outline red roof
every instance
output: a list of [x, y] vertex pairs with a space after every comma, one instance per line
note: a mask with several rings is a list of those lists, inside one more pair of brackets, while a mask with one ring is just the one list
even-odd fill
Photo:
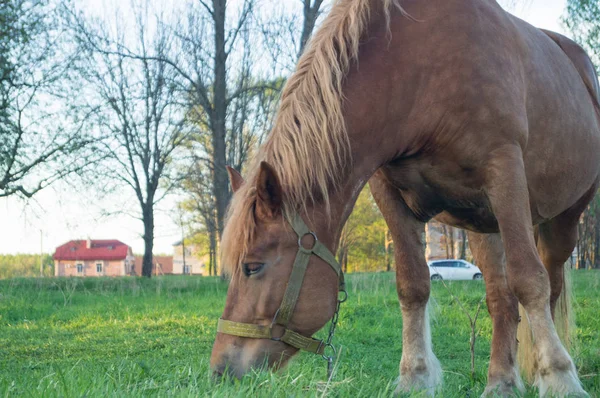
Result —
[[[123, 260], [129, 255], [129, 246], [118, 240], [74, 240], [62, 245], [57, 248], [53, 257], [54, 260], [110, 260]], [[91, 243], [91, 247], [88, 247], [88, 242]]]

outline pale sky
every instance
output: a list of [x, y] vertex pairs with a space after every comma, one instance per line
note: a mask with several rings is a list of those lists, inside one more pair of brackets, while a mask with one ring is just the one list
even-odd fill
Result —
[[[114, 198], [103, 199], [98, 197], [89, 189], [79, 193], [73, 188], [60, 184], [39, 193], [33, 200], [25, 202], [15, 198], [0, 198], [0, 254], [53, 252], [56, 246], [73, 239], [118, 239], [131, 246], [135, 253], [143, 253], [143, 241], [141, 237], [143, 231], [142, 222], [125, 214], [103, 215], [103, 208], [128, 208], [135, 211], [138, 205], [129, 191], [124, 189], [124, 194]], [[511, 11], [516, 15], [536, 26], [565, 33], [560, 20], [566, 6], [566, 0], [528, 0]], [[155, 253], [172, 254], [172, 244], [180, 239], [181, 231], [175, 222], [176, 216], [174, 212], [175, 198], [167, 198], [158, 208], [155, 223]], [[298, 0], [282, 0], [291, 3]], [[115, 206], [115, 200], [120, 201]]]

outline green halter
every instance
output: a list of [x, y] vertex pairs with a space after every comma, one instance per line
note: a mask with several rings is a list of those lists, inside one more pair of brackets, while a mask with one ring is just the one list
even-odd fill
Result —
[[[298, 237], [298, 250], [282, 302], [270, 326], [235, 322], [223, 319], [219, 319], [216, 332], [247, 338], [269, 339], [275, 341], [280, 341], [298, 349], [307, 351], [322, 355], [329, 362], [329, 370], [334, 357], [325, 355], [325, 349], [328, 347], [335, 351], [331, 343], [337, 321], [340, 303], [344, 301], [347, 297], [344, 287], [344, 278], [340, 266], [333, 255], [317, 238], [316, 234], [309, 229], [299, 215], [295, 214], [292, 219], [288, 221]], [[339, 299], [333, 316], [327, 341], [304, 336], [287, 328], [295, 308], [304, 277], [310, 258], [313, 254], [319, 257], [328, 264], [335, 272], [339, 279], [339, 292], [343, 292], [343, 298]], [[301, 240], [305, 235], [312, 235], [314, 239], [313, 247], [308, 249], [303, 246]], [[281, 325], [284, 329], [283, 334], [278, 337], [274, 335], [273, 329], [274, 325]]]

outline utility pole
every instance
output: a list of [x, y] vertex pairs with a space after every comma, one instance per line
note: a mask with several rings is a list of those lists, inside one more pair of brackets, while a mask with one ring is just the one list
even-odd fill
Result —
[[43, 231], [44, 230], [40, 229], [40, 261], [39, 259], [40, 265], [40, 277], [41, 277], [45, 276], [43, 274]]
[[[181, 234], [182, 241], [181, 239], [182, 244], [182, 248], [183, 264], [183, 268], [185, 274], [186, 267], [186, 254], [185, 241], [185, 237], [183, 225], [182, 226], [182, 236]], [[191, 272], [187, 272], [190, 273], [191, 275]]]
[[178, 206], [179, 223], [181, 228], [181, 240], [182, 248], [183, 266], [182, 264], [183, 269], [182, 270], [183, 274], [186, 274], [186, 263], [185, 242], [185, 233], [183, 219], [182, 210], [181, 206]]

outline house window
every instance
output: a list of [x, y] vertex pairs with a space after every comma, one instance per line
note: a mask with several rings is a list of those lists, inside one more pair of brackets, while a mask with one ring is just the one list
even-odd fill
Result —
[[83, 264], [77, 264], [77, 272], [78, 274], [82, 274], [83, 272]]
[[96, 266], [96, 272], [99, 274], [103, 272], [103, 264], [101, 263], [97, 263]]
[[190, 274], [190, 267], [189, 265], [185, 265], [184, 268], [184, 274]]

